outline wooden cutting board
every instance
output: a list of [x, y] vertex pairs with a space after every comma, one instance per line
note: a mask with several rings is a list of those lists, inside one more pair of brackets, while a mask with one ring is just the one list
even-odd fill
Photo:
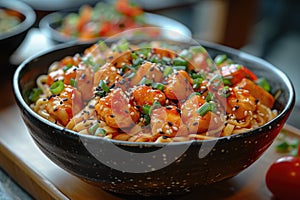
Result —
[[[115, 195], [106, 192], [101, 189], [86, 183], [65, 171], [49, 160], [38, 148], [33, 141], [26, 128], [21, 118], [20, 113], [16, 105], [12, 105], [0, 111], [0, 165], [15, 181], [36, 199], [89, 199], [116, 200], [120, 198]], [[265, 184], [264, 179], [266, 171], [271, 163], [282, 154], [276, 153], [274, 148], [275, 142], [265, 153], [260, 159], [242, 173], [235, 177], [207, 188], [197, 190], [180, 197], [172, 198], [183, 200], [204, 198], [205, 199], [272, 199], [272, 195], [268, 190]], [[293, 127], [286, 125], [282, 132], [286, 132], [291, 137], [296, 138], [300, 138], [300, 131]]]

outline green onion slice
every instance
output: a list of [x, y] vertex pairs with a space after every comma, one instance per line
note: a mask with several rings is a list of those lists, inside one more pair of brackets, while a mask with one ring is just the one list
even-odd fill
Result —
[[163, 73], [163, 77], [167, 77], [169, 75], [173, 72], [173, 70], [171, 66], [167, 66], [164, 70]]
[[164, 85], [161, 83], [152, 83], [152, 88], [157, 89], [163, 91], [164, 89]]
[[88, 131], [90, 132], [88, 133], [94, 134], [99, 126], [98, 123], [97, 123], [93, 124], [93, 125], [89, 127]]
[[65, 72], [69, 69], [72, 68], [73, 65], [71, 64], [67, 64], [67, 65], [63, 67], [63, 71]]
[[103, 129], [99, 127], [98, 127], [95, 132], [94, 135], [99, 136], [105, 136], [106, 134], [106, 133], [105, 129]]
[[226, 61], [227, 59], [227, 55], [225, 54], [221, 54], [223, 55], [219, 55], [215, 57], [214, 62], [218, 65], [219, 65]]
[[147, 85], [148, 86], [152, 84], [153, 82], [153, 80], [148, 79], [145, 77], [143, 77], [139, 83], [139, 85]]
[[173, 69], [178, 70], [182, 70], [186, 71], [186, 68], [188, 67], [184, 66], [173, 66]]
[[59, 80], [55, 82], [50, 86], [50, 91], [51, 93], [56, 95], [63, 91], [64, 87], [64, 82], [61, 80]]
[[173, 65], [176, 66], [187, 66], [188, 64], [188, 62], [182, 58], [178, 57], [176, 58], [174, 58], [173, 61]]
[[133, 65], [136, 66], [138, 66], [143, 63], [143, 59], [140, 57], [136, 58], [133, 62]]
[[221, 96], [226, 98], [230, 96], [231, 93], [228, 86], [224, 86], [224, 88], [222, 88], [221, 95]]
[[213, 112], [216, 110], [216, 104], [212, 102], [207, 102], [205, 103], [201, 106], [198, 108], [197, 112], [200, 116], [204, 116], [206, 113], [210, 111]]
[[70, 84], [72, 87], [76, 87], [76, 83], [77, 83], [75, 79], [73, 78], [70, 79]]
[[205, 97], [206, 102], [209, 102], [213, 100], [214, 98], [213, 93], [209, 92], [208, 91], [206, 98]]
[[150, 115], [152, 110], [152, 106], [148, 105], [144, 105], [143, 104], [142, 109], [143, 114], [148, 115]]
[[259, 78], [256, 82], [259, 86], [263, 88], [265, 91], [270, 92], [271, 88], [270, 84], [268, 82], [265, 78]]
[[103, 90], [104, 91], [107, 93], [111, 92], [110, 91], [110, 90], [106, 83], [102, 80], [100, 80], [99, 84], [99, 88], [100, 86]]
[[33, 88], [30, 93], [29, 97], [28, 98], [30, 101], [35, 102], [38, 98], [41, 93], [42, 95], [42, 90], [39, 88]]
[[194, 89], [198, 89], [200, 86], [203, 80], [202, 78], [195, 78], [197, 79], [193, 79], [193, 87]]

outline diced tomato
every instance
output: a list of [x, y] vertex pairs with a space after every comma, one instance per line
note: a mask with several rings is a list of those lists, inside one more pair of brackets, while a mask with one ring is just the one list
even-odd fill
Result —
[[128, 16], [137, 16], [143, 13], [143, 10], [139, 7], [135, 5], [129, 4], [131, 3], [127, 0], [118, 0], [115, 5], [116, 10], [121, 13]]
[[244, 66], [242, 65], [235, 64], [231, 64], [223, 67], [221, 69], [222, 76], [226, 79], [230, 80], [230, 82], [234, 85], [239, 82], [244, 78], [246, 78], [250, 79], [254, 81], [257, 80], [257, 76], [250, 70]]
[[85, 25], [88, 23], [91, 18], [93, 8], [92, 7], [88, 5], [84, 5], [83, 7], [82, 5], [80, 12], [80, 16], [79, 14], [80, 18], [79, 19], [78, 18], [77, 29], [79, 32], [83, 30]]

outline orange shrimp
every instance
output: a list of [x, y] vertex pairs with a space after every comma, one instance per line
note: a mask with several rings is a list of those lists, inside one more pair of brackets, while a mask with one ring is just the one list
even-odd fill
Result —
[[73, 116], [73, 102], [77, 102], [75, 104], [76, 107], [74, 109], [78, 111], [82, 108], [83, 104], [80, 94], [76, 94], [76, 99], [74, 99], [74, 94], [76, 90], [70, 86], [66, 84], [62, 92], [58, 95], [52, 95], [52, 96], [48, 98], [48, 102], [45, 107], [47, 111], [54, 119], [58, 121], [58, 123], [63, 125], [65, 127]]
[[[80, 56], [77, 53], [74, 57], [68, 56], [64, 58], [60, 61], [57, 64], [58, 69], [49, 73], [48, 76], [47, 83], [49, 86], [57, 80], [64, 80], [65, 85], [66, 84], [70, 84], [70, 79], [76, 77], [76, 71], [81, 60]], [[67, 67], [66, 69], [64, 68]]]
[[180, 110], [175, 106], [166, 106], [168, 107], [163, 107], [155, 109], [152, 111], [151, 116], [150, 127], [151, 125], [152, 134], [154, 138], [158, 138], [160, 136], [171, 137], [187, 135], [188, 132], [186, 128], [181, 119], [180, 112]]
[[237, 87], [242, 88], [249, 91], [250, 94], [261, 102], [261, 103], [270, 108], [272, 108], [274, 104], [275, 100], [275, 99], [270, 93], [266, 91], [261, 87], [251, 80], [249, 79], [244, 78], [242, 81], [237, 84]]
[[195, 53], [192, 58], [189, 62], [188, 67], [189, 70], [193, 70], [197, 72], [200, 72], [202, 70], [206, 70], [208, 68], [209, 64], [208, 58], [209, 59], [211, 58], [209, 57], [207, 52], [198, 52], [200, 53]]
[[230, 114], [233, 114], [237, 120], [239, 120], [243, 119], [247, 116], [248, 112], [254, 112], [256, 109], [256, 100], [249, 92], [249, 91], [242, 89], [238, 87], [234, 87], [230, 92], [230, 94], [227, 98], [227, 101], [226, 112]]
[[114, 83], [120, 79], [121, 79], [121, 77], [118, 73], [116, 67], [115, 67], [109, 63], [107, 63], [104, 65], [95, 73], [94, 78], [94, 86], [96, 86], [97, 87], [100, 81], [101, 80], [105, 80], [107, 85], [110, 86], [114, 84]]
[[123, 91], [119, 88], [115, 89], [112, 89], [110, 93], [106, 96], [100, 99], [98, 103], [95, 105], [95, 109], [99, 115], [100, 119], [104, 120], [108, 126], [115, 128], [128, 128], [133, 126], [139, 120], [140, 114], [129, 102], [128, 98]]
[[150, 86], [146, 86], [145, 85], [141, 86], [138, 86], [134, 88], [133, 92], [132, 96], [133, 94], [134, 99], [133, 99], [137, 106], [139, 106], [141, 109], [143, 105], [153, 105], [154, 102], [158, 102], [162, 105], [165, 105], [166, 100], [166, 96], [165, 95], [162, 91], [156, 89], [152, 89]]
[[188, 128], [190, 134], [197, 133], [201, 133], [218, 128], [222, 125], [222, 122], [219, 116], [214, 113], [209, 111], [205, 115], [201, 116], [197, 111], [199, 107], [203, 105], [206, 101], [203, 98], [203, 96], [194, 95], [189, 99], [184, 102], [181, 107], [182, 113], [182, 119], [185, 124]]
[[177, 72], [172, 74], [168, 79], [168, 83], [165, 87], [164, 92], [167, 97], [168, 98], [174, 100], [181, 100], [187, 98], [190, 94], [194, 92], [194, 91], [192, 87], [193, 80], [189, 76], [186, 71], [181, 70]]
[[142, 79], [144, 77], [150, 80], [153, 80], [153, 82], [161, 82], [163, 78], [163, 74], [159, 69], [156, 63], [146, 62], [140, 66], [137, 71], [134, 77], [132, 77], [129, 81], [131, 86], [137, 85]]

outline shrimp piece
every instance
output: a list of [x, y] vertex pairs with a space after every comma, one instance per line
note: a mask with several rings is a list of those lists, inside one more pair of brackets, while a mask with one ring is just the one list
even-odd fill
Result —
[[[68, 85], [65, 85], [65, 86], [62, 92], [58, 95], [53, 95], [48, 98], [48, 103], [47, 103], [45, 108], [50, 115], [60, 124], [64, 126], [66, 126], [70, 120], [73, 116], [73, 96], [75, 89]], [[76, 106], [80, 107], [80, 110], [83, 104], [82, 100], [81, 99], [79, 95], [79, 98], [76, 98]], [[75, 109], [78, 110], [79, 108]]]
[[245, 90], [238, 87], [234, 87], [230, 92], [230, 94], [227, 98], [226, 100], [227, 100], [226, 112], [230, 114], [233, 114], [237, 120], [239, 120], [243, 119], [247, 116], [249, 111], [252, 112], [256, 110], [256, 99], [250, 94], [248, 90]]
[[153, 105], [154, 102], [158, 102], [162, 105], [165, 105], [166, 100], [166, 96], [165, 95], [162, 91], [154, 89], [153, 90], [150, 86], [146, 86], [144, 85], [142, 86], [138, 86], [134, 88], [133, 93], [134, 101], [138, 107], [142, 108], [143, 105]]
[[121, 77], [117, 72], [117, 71], [116, 67], [115, 67], [109, 63], [107, 63], [104, 65], [95, 73], [94, 78], [94, 86], [97, 87], [100, 81], [101, 80], [105, 80], [107, 85], [110, 86], [120, 79], [121, 79]]
[[183, 123], [181, 119], [180, 113], [180, 109], [179, 109], [175, 106], [166, 106], [168, 107], [163, 107], [155, 109], [151, 112], [151, 119], [150, 123], [152, 134], [154, 138], [157, 138], [161, 136], [168, 137], [183, 136], [181, 135], [187, 134], [187, 130]]
[[163, 74], [159, 69], [157, 64], [149, 62], [146, 62], [140, 66], [137, 71], [134, 77], [127, 81], [129, 81], [131, 86], [137, 85], [142, 79], [144, 77], [148, 79], [153, 81], [154, 82], [161, 82], [163, 78]]
[[241, 79], [243, 80], [236, 85], [240, 88], [242, 88], [248, 90], [250, 94], [261, 102], [261, 103], [270, 108], [272, 108], [274, 104], [275, 100], [273, 96], [268, 92], [263, 89], [263, 88], [256, 84], [252, 81], [249, 79], [244, 78], [245, 79]]
[[168, 98], [174, 100], [179, 100], [186, 99], [190, 94], [194, 92], [194, 91], [192, 87], [193, 81], [189, 76], [186, 71], [181, 70], [177, 72], [172, 74], [168, 79], [168, 83], [165, 87], [164, 92], [167, 97]]
[[119, 88], [111, 90], [111, 92], [105, 97], [101, 98], [95, 106], [95, 109], [100, 118], [101, 119], [106, 122], [107, 125], [114, 128], [128, 128], [134, 126], [137, 121], [139, 120], [140, 114], [129, 102], [128, 98], [123, 91]]
[[216, 129], [222, 125], [222, 122], [219, 116], [212, 112], [207, 112], [205, 115], [201, 116], [197, 111], [199, 107], [203, 105], [206, 101], [201, 97], [203, 96], [194, 95], [189, 99], [184, 102], [181, 107], [182, 113], [182, 119], [184, 123], [188, 128], [190, 134], [201, 133], [203, 133], [209, 130], [213, 130]]
[[162, 58], [163, 57], [167, 57], [173, 59], [177, 56], [179, 55], [175, 52], [168, 49], [166, 49], [156, 46], [158, 47], [153, 47], [151, 50], [152, 53], [158, 55]]
[[131, 55], [131, 51], [120, 52], [118, 51], [110, 51], [112, 52], [108, 52], [107, 55], [108, 60], [107, 61], [109, 62], [117, 68], [121, 68], [125, 65], [127, 64], [131, 64], [131, 59], [132, 61]]
[[209, 63], [208, 59], [210, 59], [207, 52], [204, 50], [205, 51], [193, 54], [192, 58], [189, 62], [188, 67], [189, 70], [193, 70], [197, 72], [199, 72], [203, 70], [207, 70]]

